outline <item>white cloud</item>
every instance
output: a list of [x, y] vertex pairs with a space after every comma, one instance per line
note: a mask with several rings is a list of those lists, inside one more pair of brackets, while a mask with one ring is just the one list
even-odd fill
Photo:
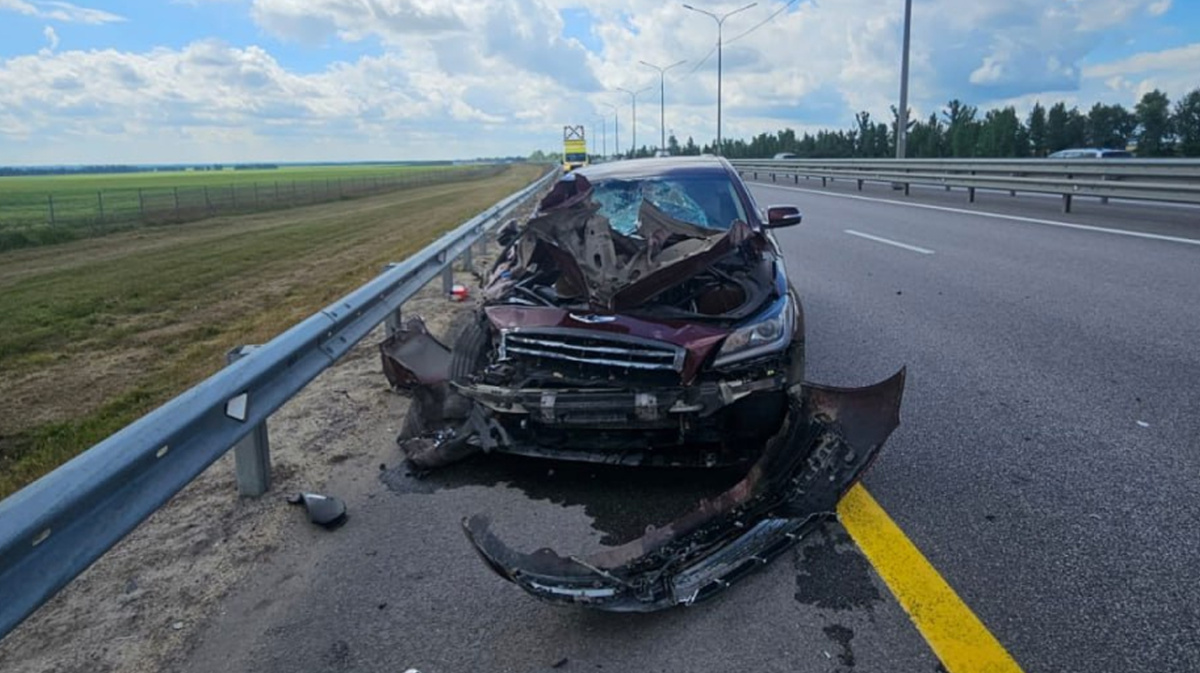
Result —
[[53, 52], [58, 46], [60, 41], [55, 29], [51, 26], [48, 25], [43, 28], [43, 35], [47, 42], [47, 46], [43, 49], [41, 53]]
[[37, 18], [67, 22], [91, 24], [100, 24], [125, 21], [124, 17], [104, 10], [82, 7], [68, 2], [49, 0], [35, 0], [31, 2], [24, 0], [0, 0], [0, 11], [9, 11], [28, 16]]
[[1165, 70], [1186, 72], [1192, 68], [1192, 75], [1200, 61], [1200, 42], [1184, 46], [1155, 52], [1145, 52], [1136, 54], [1117, 61], [1089, 66], [1083, 69], [1084, 76], [1090, 78], [1105, 78], [1117, 75], [1130, 75]]
[[[715, 137], [716, 28], [711, 19], [659, 0], [616, 0], [600, 3], [566, 0], [253, 0], [227, 11], [246, 11], [265, 34], [303, 47], [352, 43], [372, 55], [305, 73], [289, 70], [262, 47], [201, 41], [180, 48], [143, 51], [53, 51], [0, 61], [0, 148], [6, 156], [51, 160], [117, 161], [426, 158], [522, 153], [555, 146], [564, 123], [594, 124], [603, 113], [610, 148], [616, 144], [608, 102], [619, 106], [621, 145], [628, 147], [633, 137], [628, 97], [612, 89], [654, 87], [638, 100], [637, 142], [655, 145], [659, 136], [658, 74], [637, 62], [688, 62], [666, 76], [666, 128], [703, 144]], [[1148, 86], [1161, 86], [1181, 96], [1200, 54], [1186, 49], [1139, 55], [1108, 64], [1085, 61], [1099, 43], [1136, 35], [1170, 6], [1161, 0], [915, 0], [909, 104], [923, 118], [953, 97], [984, 108], [1004, 101], [1023, 107], [1035, 101], [1129, 102]], [[785, 127], [799, 130], [850, 126], [858, 109], [886, 122], [898, 93], [901, 10], [872, 0], [801, 1], [740, 38], [785, 5], [781, 0], [762, 0], [760, 5], [725, 22], [723, 94], [725, 135], [742, 137]], [[33, 16], [56, 11], [93, 11], [62, 3], [0, 0], [0, 8]], [[572, 36], [559, 11], [569, 8], [590, 18], [589, 38], [600, 45], [591, 51]]]
[[1157, 0], [1149, 5], [1147, 8], [1147, 12], [1152, 16], [1160, 16], [1166, 13], [1172, 7], [1172, 0]]

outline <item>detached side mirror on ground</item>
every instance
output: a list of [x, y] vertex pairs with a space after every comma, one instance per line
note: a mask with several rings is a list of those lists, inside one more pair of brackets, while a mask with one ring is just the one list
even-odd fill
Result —
[[792, 226], [798, 224], [802, 221], [802, 215], [797, 207], [789, 205], [775, 205], [766, 208], [766, 216], [764, 224], [764, 228], [778, 228]]

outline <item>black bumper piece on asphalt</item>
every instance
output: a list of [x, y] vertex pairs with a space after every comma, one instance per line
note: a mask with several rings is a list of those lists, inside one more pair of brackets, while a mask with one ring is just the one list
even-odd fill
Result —
[[712, 595], [775, 558], [834, 512], [840, 497], [861, 478], [898, 422], [905, 374], [904, 370], [876, 385], [855, 389], [805, 385], [801, 399], [791, 398], [787, 420], [743, 480], [712, 500], [702, 501], [695, 511], [661, 528], [649, 529], [642, 538], [583, 557], [562, 556], [546, 547], [528, 555], [511, 549], [490, 532], [488, 519], [479, 515], [463, 521], [466, 535], [490, 569], [542, 600], [614, 611], [645, 612], [694, 603]]

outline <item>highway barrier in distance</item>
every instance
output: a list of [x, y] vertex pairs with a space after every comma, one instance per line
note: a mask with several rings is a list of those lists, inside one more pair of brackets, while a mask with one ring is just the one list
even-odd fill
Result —
[[730, 162], [742, 175], [755, 180], [791, 178], [795, 185], [802, 179], [820, 179], [823, 187], [830, 181], [851, 181], [861, 192], [864, 182], [889, 183], [908, 194], [911, 185], [941, 186], [947, 189], [960, 188], [966, 190], [969, 203], [975, 201], [976, 190], [987, 190], [1061, 195], [1063, 212], [1070, 212], [1074, 197], [1091, 197], [1106, 202], [1108, 198], [1194, 204], [1200, 204], [1200, 160], [1190, 159], [881, 159], [795, 159], [767, 160], [737, 159]]

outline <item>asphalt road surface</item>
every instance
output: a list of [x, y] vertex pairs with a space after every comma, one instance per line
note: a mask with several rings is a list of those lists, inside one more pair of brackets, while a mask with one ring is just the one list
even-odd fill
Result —
[[[907, 199], [883, 187], [856, 192], [851, 185], [811, 190], [754, 185], [759, 204], [795, 203], [806, 213], [803, 225], [776, 233], [806, 310], [810, 379], [846, 387], [876, 382], [904, 365], [910, 367], [901, 424], [864, 482], [872, 495], [1024, 671], [1193, 671], [1200, 667], [1200, 275], [1200, 220], [1196, 209], [1077, 202], [1074, 214], [1062, 215], [1053, 199], [985, 194], [968, 207], [963, 194], [918, 189]], [[491, 671], [945, 671], [929, 643], [840, 524], [831, 523], [770, 566], [708, 603], [649, 615], [617, 615], [542, 605], [485, 569], [459, 530], [461, 517], [486, 511], [505, 540], [526, 551], [545, 545], [575, 553], [636, 537], [647, 524], [667, 521], [738, 478], [728, 473], [637, 472], [485, 456], [416, 480], [395, 466], [329, 487], [350, 503], [352, 521], [334, 534], [313, 530], [293, 554], [280, 555], [233, 595], [189, 659], [189, 671]]]

